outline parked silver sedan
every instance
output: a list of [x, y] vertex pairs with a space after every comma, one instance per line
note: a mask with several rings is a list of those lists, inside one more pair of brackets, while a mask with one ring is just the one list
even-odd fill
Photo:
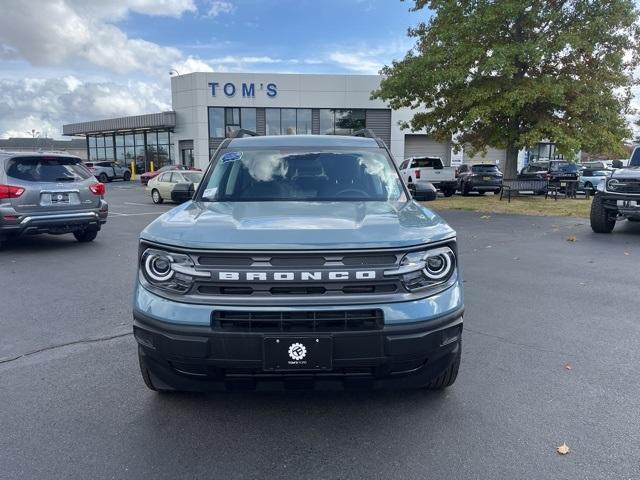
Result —
[[194, 184], [194, 188], [197, 188], [204, 174], [200, 171], [186, 171], [174, 170], [165, 172], [155, 177], [148, 182], [145, 190], [148, 195], [150, 195], [154, 203], [159, 204], [172, 199], [172, 193], [176, 185], [181, 184]]

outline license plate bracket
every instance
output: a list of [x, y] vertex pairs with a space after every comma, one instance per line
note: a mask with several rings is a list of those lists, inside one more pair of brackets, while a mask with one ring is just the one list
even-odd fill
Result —
[[265, 371], [328, 371], [332, 369], [332, 359], [333, 341], [330, 335], [279, 336], [272, 335], [263, 337], [263, 367]]

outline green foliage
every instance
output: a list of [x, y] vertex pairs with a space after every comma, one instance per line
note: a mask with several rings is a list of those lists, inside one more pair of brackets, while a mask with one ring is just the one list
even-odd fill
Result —
[[617, 152], [622, 140], [630, 135], [624, 115], [629, 113], [633, 70], [638, 64], [639, 29], [637, 24], [638, 13], [632, 0], [415, 0], [414, 11], [427, 7], [433, 12], [430, 20], [409, 30], [409, 35], [416, 38], [416, 45], [403, 59], [383, 68], [384, 79], [374, 96], [388, 101], [392, 107], [426, 107], [427, 111], [415, 113], [407, 128], [425, 131], [443, 142], [458, 134], [458, 145], [466, 144], [476, 151], [484, 151], [487, 146], [507, 149], [507, 175], [515, 175], [517, 151], [545, 139], [554, 142], [561, 153], [570, 155], [581, 149], [593, 152]]

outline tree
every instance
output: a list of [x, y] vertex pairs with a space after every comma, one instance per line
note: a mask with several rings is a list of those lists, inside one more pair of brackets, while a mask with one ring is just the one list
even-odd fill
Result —
[[632, 0], [415, 0], [412, 10], [418, 11], [428, 6], [432, 13], [430, 19], [409, 30], [409, 36], [416, 38], [416, 45], [403, 59], [383, 68], [381, 86], [372, 96], [386, 100], [395, 109], [403, 107], [426, 107], [426, 111], [418, 112], [402, 127], [425, 131], [442, 142], [453, 138], [456, 148], [466, 144], [473, 153], [490, 147], [506, 149], [505, 178], [514, 178], [517, 173], [517, 154], [520, 149], [531, 147], [543, 139], [556, 143], [559, 152], [568, 155], [581, 150], [618, 153], [623, 140], [631, 135], [624, 115], [629, 113], [633, 70], [638, 64], [639, 27], [637, 11]]

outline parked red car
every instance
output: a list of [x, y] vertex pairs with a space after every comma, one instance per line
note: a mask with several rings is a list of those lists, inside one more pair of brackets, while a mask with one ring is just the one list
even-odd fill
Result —
[[153, 172], [147, 172], [140, 175], [140, 180], [143, 185], [145, 185], [153, 178], [162, 173], [166, 171], [173, 170], [187, 170], [188, 168], [183, 165], [167, 165]]

